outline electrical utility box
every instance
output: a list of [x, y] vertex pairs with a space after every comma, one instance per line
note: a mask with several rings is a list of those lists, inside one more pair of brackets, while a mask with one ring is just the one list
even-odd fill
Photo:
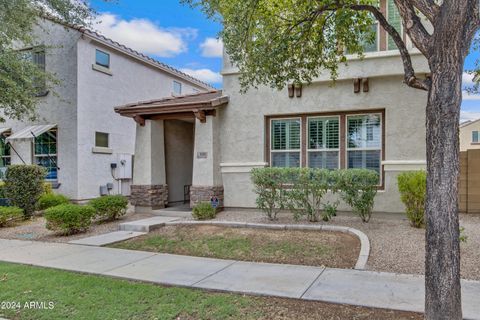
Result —
[[117, 167], [113, 170], [115, 170], [115, 175], [117, 179], [132, 179], [133, 175], [133, 155], [131, 154], [118, 154], [117, 157]]

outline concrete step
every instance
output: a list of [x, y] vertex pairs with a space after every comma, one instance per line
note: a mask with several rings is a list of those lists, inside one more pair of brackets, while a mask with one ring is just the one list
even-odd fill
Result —
[[126, 240], [146, 234], [146, 232], [124, 231], [117, 231], [99, 235], [75, 240], [68, 242], [71, 244], [83, 245], [94, 246], [102, 246]]
[[176, 221], [180, 219], [179, 217], [161, 216], [158, 216], [150, 218], [134, 221], [126, 222], [119, 225], [119, 230], [122, 231], [148, 232], [160, 227], [164, 226], [166, 222]]

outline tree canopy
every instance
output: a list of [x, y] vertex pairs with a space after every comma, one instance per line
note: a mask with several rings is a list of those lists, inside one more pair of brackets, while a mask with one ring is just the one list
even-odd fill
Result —
[[[223, 23], [224, 29], [219, 33], [224, 42], [226, 51], [232, 61], [241, 71], [241, 83], [244, 90], [249, 87], [267, 84], [277, 88], [283, 88], [287, 82], [310, 82], [322, 72], [328, 71], [336, 79], [339, 63], [346, 62], [346, 54], [363, 55], [365, 45], [374, 42], [375, 36], [371, 28], [378, 22], [386, 31], [400, 51], [405, 71], [405, 81], [407, 85], [420, 89], [429, 90], [429, 79], [419, 79], [415, 74], [403, 35], [387, 21], [385, 14], [381, 12], [378, 0], [238, 0], [182, 0], [192, 6], [201, 8], [209, 17]], [[408, 24], [407, 32], [416, 48], [425, 54], [427, 50], [427, 42], [430, 37], [424, 22], [433, 23], [434, 16], [440, 7], [435, 0], [413, 0], [411, 1], [394, 1], [402, 17]], [[473, 33], [476, 26], [472, 25]]]
[[87, 25], [94, 13], [89, 7], [87, 3], [82, 1], [60, 0], [0, 0], [0, 24], [1, 28], [0, 37], [0, 109], [1, 113], [0, 122], [8, 118], [20, 120], [25, 119], [34, 119], [36, 115], [35, 108], [39, 101], [38, 95], [59, 83], [55, 76], [38, 67], [38, 63], [34, 62], [32, 50], [36, 44], [33, 31], [38, 22], [39, 17], [48, 15], [66, 23]]

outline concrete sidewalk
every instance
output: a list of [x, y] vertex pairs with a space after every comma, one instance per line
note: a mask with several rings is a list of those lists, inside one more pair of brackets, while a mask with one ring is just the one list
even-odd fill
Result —
[[[424, 280], [422, 276], [339, 269], [279, 264], [256, 263], [155, 253], [79, 245], [0, 239], [0, 261], [19, 263], [115, 277], [145, 281], [155, 283], [240, 293], [303, 299], [408, 311], [424, 312]], [[480, 319], [480, 281], [464, 281], [462, 283], [463, 312], [466, 319]]]

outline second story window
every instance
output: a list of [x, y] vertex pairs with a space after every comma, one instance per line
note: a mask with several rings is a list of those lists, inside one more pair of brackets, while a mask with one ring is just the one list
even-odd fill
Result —
[[103, 51], [96, 49], [96, 62], [95, 60], [96, 65], [106, 68], [110, 68], [110, 55], [107, 53]]
[[479, 143], [479, 131], [472, 131], [472, 143]]
[[[387, 20], [391, 26], [392, 25], [402, 36], [402, 19], [395, 4], [393, 0], [387, 0]], [[387, 46], [387, 50], [395, 50], [398, 48], [397, 47], [392, 37], [388, 36]]]
[[173, 93], [176, 95], [181, 95], [182, 93], [182, 85], [181, 83], [177, 81], [173, 81]]
[[100, 132], [95, 132], [95, 147], [105, 148], [109, 148], [109, 135], [108, 133]]

